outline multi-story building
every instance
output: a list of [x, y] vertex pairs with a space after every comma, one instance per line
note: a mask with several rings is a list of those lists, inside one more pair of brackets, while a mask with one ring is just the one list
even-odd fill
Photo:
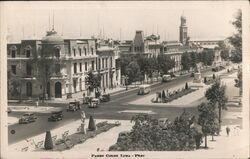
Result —
[[100, 72], [101, 76], [101, 88], [105, 89], [106, 88], [112, 89], [120, 85], [121, 77], [120, 69], [116, 67], [116, 61], [119, 57], [119, 48], [114, 46], [114, 42], [111, 40], [106, 40], [108, 41], [103, 40], [99, 40], [98, 44], [97, 45], [97, 56], [98, 54], [97, 63], [97, 70]]
[[[46, 36], [40, 40], [22, 40], [21, 43], [12, 43], [7, 45], [8, 59], [8, 71], [11, 72], [10, 75], [9, 83], [13, 85], [13, 78], [18, 78], [21, 82], [18, 89], [12, 89], [13, 93], [9, 98], [11, 99], [21, 97], [22, 99], [43, 97], [44, 98], [69, 98], [74, 97], [75, 93], [84, 92], [88, 93], [88, 87], [85, 82], [86, 76], [90, 70], [97, 71], [97, 62], [98, 60], [96, 39], [64, 39], [53, 30], [48, 31]], [[113, 64], [115, 59], [113, 54], [111, 58], [108, 53], [107, 58], [111, 59]], [[115, 65], [111, 66], [115, 69]], [[19, 93], [16, 93], [19, 89]]]

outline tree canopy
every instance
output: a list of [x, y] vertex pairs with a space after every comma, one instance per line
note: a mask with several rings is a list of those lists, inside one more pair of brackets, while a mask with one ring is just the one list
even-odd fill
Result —
[[239, 9], [236, 14], [234, 21], [232, 23], [234, 26], [236, 30], [236, 34], [235, 32], [230, 38], [229, 36], [229, 41], [233, 46], [235, 48], [235, 52], [232, 52], [231, 60], [236, 63], [241, 62], [242, 60], [242, 11]]

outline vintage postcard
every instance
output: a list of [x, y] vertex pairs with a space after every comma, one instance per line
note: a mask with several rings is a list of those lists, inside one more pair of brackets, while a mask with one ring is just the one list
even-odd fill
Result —
[[1, 158], [12, 159], [61, 158], [74, 159], [123, 159], [204, 158], [249, 158], [249, 63], [250, 59], [249, 14], [249, 2], [245, 1], [128, 1], [42, 1], [38, 2], [32, 1], [12, 2], [0, 2], [1, 54], [1, 92], [0, 97], [1, 109]]

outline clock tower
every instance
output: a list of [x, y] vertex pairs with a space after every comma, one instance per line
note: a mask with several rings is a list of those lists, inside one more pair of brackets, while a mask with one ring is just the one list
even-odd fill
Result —
[[179, 39], [180, 43], [184, 44], [182, 45], [187, 45], [187, 36], [188, 38], [187, 33], [186, 19], [187, 18], [182, 15], [181, 18], [181, 23], [179, 32], [180, 34]]

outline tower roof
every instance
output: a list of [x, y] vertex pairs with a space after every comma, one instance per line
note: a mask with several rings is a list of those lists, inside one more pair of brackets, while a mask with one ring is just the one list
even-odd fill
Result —
[[53, 28], [51, 31], [47, 31], [47, 32], [46, 36], [42, 38], [42, 42], [45, 43], [62, 43], [64, 41], [62, 37], [59, 35], [57, 33]]

